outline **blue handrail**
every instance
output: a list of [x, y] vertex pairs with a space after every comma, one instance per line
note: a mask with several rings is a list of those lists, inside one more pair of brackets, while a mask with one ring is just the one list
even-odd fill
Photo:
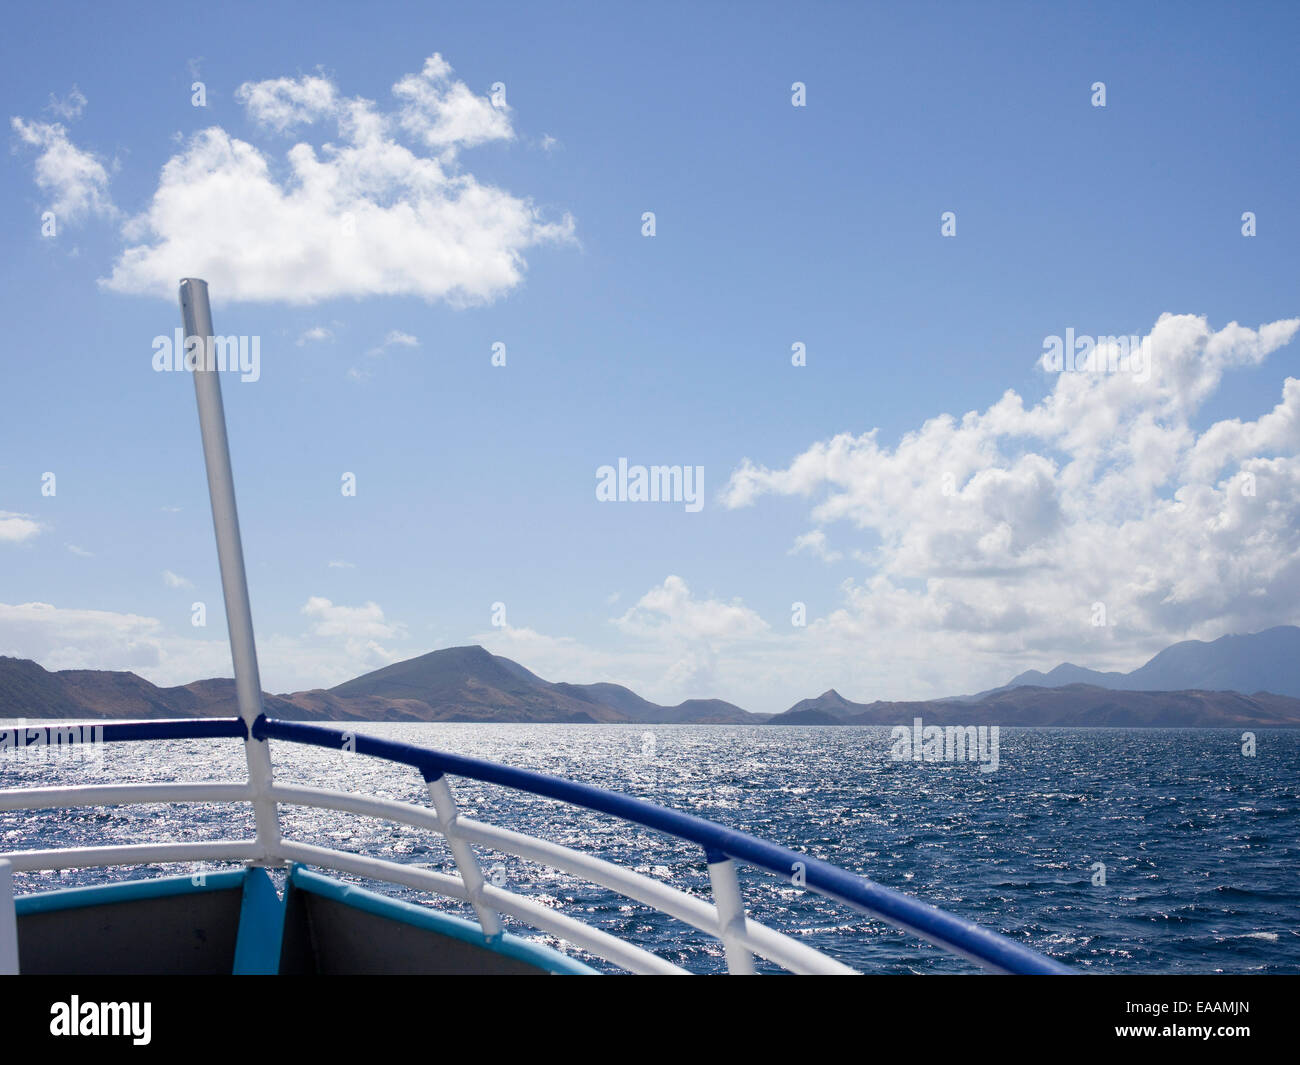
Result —
[[[544, 774], [334, 728], [260, 717], [253, 723], [252, 738], [261, 741], [274, 739], [371, 756], [417, 768], [427, 782], [449, 774], [550, 798], [620, 818], [701, 845], [710, 864], [731, 858], [788, 878], [801, 870], [805, 886], [879, 918], [987, 968], [1012, 974], [1068, 974], [1073, 971], [1050, 958], [986, 928], [823, 861], [713, 822], [605, 789]], [[103, 742], [183, 738], [222, 737], [247, 739], [248, 733], [241, 718], [150, 721], [104, 725]]]

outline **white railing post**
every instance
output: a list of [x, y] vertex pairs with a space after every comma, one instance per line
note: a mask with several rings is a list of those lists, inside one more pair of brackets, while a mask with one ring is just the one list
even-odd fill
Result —
[[457, 829], [458, 809], [445, 776], [428, 781], [428, 790], [436, 812], [440, 830], [446, 839], [484, 934], [489, 940], [501, 936], [503, 928], [499, 914], [486, 901], [483, 890], [485, 882], [481, 869], [470, 845]]
[[717, 934], [723, 945], [729, 975], [752, 975], [756, 972], [752, 953], [745, 944], [746, 932], [746, 918], [735, 863], [725, 856], [709, 855], [708, 867], [719, 923]]
[[9, 861], [0, 858], [0, 975], [17, 975], [19, 971], [19, 960], [15, 904], [12, 883], [12, 867]]
[[252, 726], [262, 712], [261, 687], [253, 629], [217, 361], [215, 357], [212, 321], [206, 281], [188, 278], [180, 282], [180, 296], [187, 360], [194, 353], [193, 373], [203, 449], [220, 568], [240, 716], [250, 734], [244, 742], [258, 841], [263, 861], [276, 861], [281, 836], [276, 805], [271, 795], [273, 779], [268, 742], [251, 738]]

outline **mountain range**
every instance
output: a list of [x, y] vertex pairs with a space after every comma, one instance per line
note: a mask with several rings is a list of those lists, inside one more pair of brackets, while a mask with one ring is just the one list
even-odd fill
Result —
[[1279, 626], [1249, 635], [1227, 635], [1211, 642], [1188, 640], [1170, 646], [1130, 673], [1101, 672], [1064, 662], [1046, 674], [1036, 670], [1022, 672], [997, 692], [1020, 686], [1057, 687], [1080, 683], [1115, 690], [1165, 691], [1192, 688], [1210, 691], [1267, 692], [1300, 698], [1300, 626]]
[[1088, 727], [1300, 727], [1300, 699], [1261, 692], [1249, 696], [1234, 692], [1191, 690], [1167, 691], [1121, 691], [1081, 683], [1052, 687], [1022, 685], [999, 690], [984, 697], [907, 702], [852, 703], [832, 689], [815, 699], [805, 699], [787, 711], [768, 720], [773, 725], [908, 725], [918, 716], [927, 724]]
[[[721, 700], [693, 699], [674, 706], [656, 705], [617, 683], [577, 684], [547, 682], [517, 663], [476, 646], [446, 648], [391, 665], [331, 688], [262, 696], [267, 715], [290, 720], [356, 720], [493, 722], [757, 724], [768, 719]], [[103, 719], [228, 716], [237, 713], [234, 679], [210, 679], [162, 689], [133, 673], [85, 670], [48, 671], [31, 660], [0, 657], [0, 717]]]
[[[719, 699], [692, 699], [670, 707], [650, 702], [624, 686], [610, 683], [580, 684], [548, 682], [517, 663], [476, 646], [446, 648], [393, 664], [331, 688], [263, 696], [267, 715], [289, 720], [610, 723], [645, 724], [905, 724], [918, 717], [935, 724], [1102, 726], [1300, 726], [1300, 627], [1282, 626], [1254, 634], [1174, 644], [1131, 673], [1100, 672], [1065, 663], [1046, 673], [1031, 670], [1014, 677], [1007, 685], [974, 695], [922, 701], [854, 703], [832, 689], [776, 715], [755, 714]], [[0, 657], [0, 718], [113, 719], [228, 716], [237, 712], [232, 679], [209, 679], [163, 689], [130, 672], [86, 670], [48, 671], [31, 660]]]

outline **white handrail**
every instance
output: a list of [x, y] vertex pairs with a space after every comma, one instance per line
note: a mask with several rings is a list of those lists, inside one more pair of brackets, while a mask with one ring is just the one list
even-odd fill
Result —
[[[716, 938], [720, 920], [714, 905], [655, 879], [597, 857], [552, 842], [461, 816], [456, 823], [465, 840], [573, 875], [648, 906]], [[278, 803], [346, 812], [438, 831], [440, 825], [436, 814], [427, 808], [388, 799], [312, 787], [277, 783], [272, 794]], [[799, 974], [852, 974], [855, 970], [757, 921], [746, 920], [741, 939], [745, 947], [780, 966]]]
[[[577, 876], [655, 909], [715, 938], [719, 922], [716, 907], [704, 900], [629, 869], [555, 843], [468, 819], [462, 818], [459, 824], [466, 838], [485, 846]], [[740, 941], [750, 950], [792, 972], [800, 974], [854, 974], [853, 969], [757, 921], [747, 920]]]
[[0, 789], [0, 810], [33, 810], [133, 804], [200, 802], [230, 802], [251, 801], [252, 793], [248, 783], [217, 782], [178, 783], [167, 782], [121, 785], [83, 785], [52, 788]]
[[[657, 910], [716, 938], [725, 925], [716, 906], [663, 882], [589, 854], [504, 828], [457, 816], [456, 831], [464, 843], [474, 843], [581, 878]], [[165, 802], [249, 802], [252, 790], [245, 784], [217, 782], [77, 786], [58, 788], [0, 790], [0, 810], [67, 808]], [[212, 843], [120, 845], [66, 850], [11, 852], [21, 871], [203, 860], [252, 860], [258, 857], [255, 843]], [[463, 879], [432, 871], [282, 839], [271, 860], [305, 862], [435, 893], [462, 901], [473, 901]], [[275, 803], [341, 811], [440, 832], [444, 822], [435, 810], [400, 801], [305, 786], [274, 783], [269, 796]], [[851, 974], [855, 970], [759, 922], [747, 919], [731, 928], [733, 947], [757, 954], [792, 972], [807, 974]], [[635, 962], [634, 971], [653, 971], [650, 952], [629, 954], [612, 948], [599, 931], [508, 891], [510, 906], [503, 911], [543, 931], [550, 931], [615, 964]], [[598, 937], [589, 943], [575, 938], [579, 928]], [[490, 885], [484, 884], [479, 898], [487, 905]], [[243, 848], [234, 854], [221, 848]]]
[[159, 864], [199, 861], [254, 861], [260, 857], [261, 851], [256, 840], [237, 841], [219, 840], [184, 843], [167, 842], [163, 843], [116, 845], [67, 849], [24, 850], [4, 852], [3, 857], [11, 863], [15, 871], [43, 871], [73, 868]]

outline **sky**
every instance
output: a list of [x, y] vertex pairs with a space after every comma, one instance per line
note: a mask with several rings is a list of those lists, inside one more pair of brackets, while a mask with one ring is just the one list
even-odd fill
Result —
[[[247, 4], [138, 8], [53, 4], [6, 11], [0, 81], [9, 144], [0, 167], [1, 311], [8, 335], [0, 391], [0, 651], [56, 668], [124, 669], [168, 685], [232, 672], [191, 380], [160, 357], [179, 325], [178, 280], [207, 279], [217, 334], [244, 338], [246, 363], [222, 379], [263, 685], [276, 693], [325, 686], [435, 648], [478, 642], [551, 680], [619, 682], [660, 703], [712, 696], [771, 713], [831, 688], [856, 701], [959, 695], [1063, 662], [1131, 670], [1167, 644], [1300, 622], [1300, 216], [1296, 5], [738, 4], [627, 5]], [[637, 499], [636, 466], [689, 469], [666, 501]]]

